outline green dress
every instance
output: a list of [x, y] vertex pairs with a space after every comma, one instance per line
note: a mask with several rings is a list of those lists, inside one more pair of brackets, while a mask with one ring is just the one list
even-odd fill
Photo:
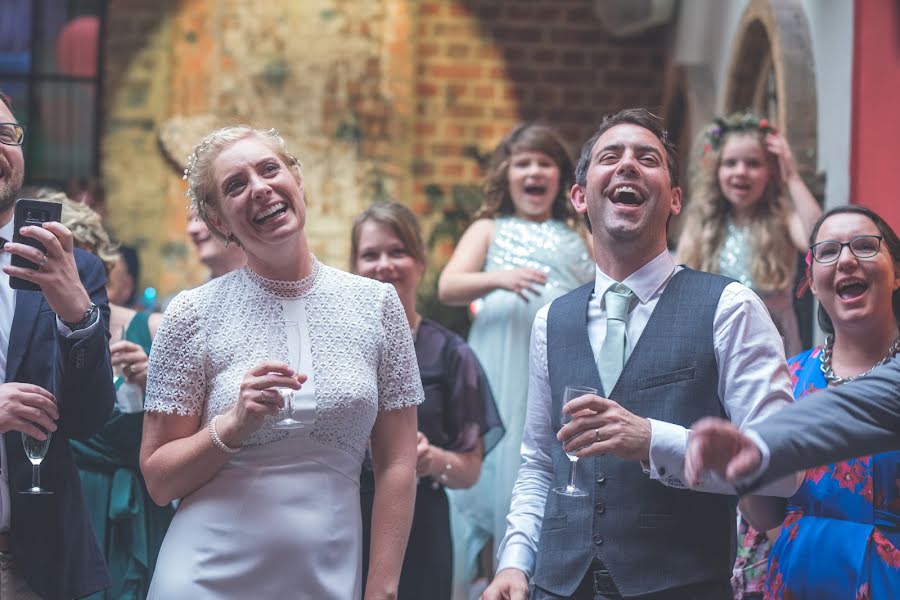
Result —
[[[159, 549], [174, 512], [170, 504], [160, 508], [151, 500], [139, 468], [139, 453], [142, 431], [143, 413], [122, 413], [115, 407], [103, 430], [85, 442], [71, 441], [79, 471], [86, 506], [89, 512], [96, 537], [105, 556], [112, 581], [111, 588], [87, 597], [93, 600], [143, 600], [146, 596]], [[125, 331], [125, 339], [142, 346], [149, 355], [152, 340], [148, 329], [148, 313], [136, 313]]]

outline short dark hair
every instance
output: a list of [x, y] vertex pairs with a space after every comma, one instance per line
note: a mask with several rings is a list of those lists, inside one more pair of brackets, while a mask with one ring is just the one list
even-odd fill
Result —
[[[824, 213], [813, 226], [809, 240], [810, 247], [816, 243], [818, 232], [825, 220], [837, 214], [859, 214], [866, 217], [872, 221], [879, 231], [895, 265], [900, 264], [900, 239], [894, 230], [882, 217], [872, 210], [864, 206], [858, 205], [846, 205], [833, 208]], [[834, 334], [834, 326], [828, 314], [820, 303], [817, 310], [817, 319], [820, 327], [825, 333]], [[896, 321], [900, 324], [900, 288], [893, 291], [892, 298], [893, 313]]]
[[644, 108], [627, 108], [616, 113], [604, 116], [599, 128], [583, 146], [575, 172], [576, 183], [580, 186], [585, 187], [587, 180], [587, 175], [593, 148], [597, 141], [605, 132], [618, 125], [629, 124], [638, 126], [648, 130], [659, 140], [666, 152], [666, 161], [672, 187], [677, 187], [679, 183], [679, 177], [675, 145], [669, 140], [668, 133], [664, 128], [662, 119]]

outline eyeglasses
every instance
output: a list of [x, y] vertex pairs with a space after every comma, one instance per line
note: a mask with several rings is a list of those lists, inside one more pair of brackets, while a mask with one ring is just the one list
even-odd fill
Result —
[[877, 235], [861, 235], [853, 238], [848, 242], [841, 242], [830, 240], [819, 242], [809, 247], [813, 258], [820, 264], [827, 264], [837, 261], [844, 247], [848, 247], [854, 256], [858, 258], [869, 258], [875, 256], [879, 251], [883, 236]]
[[23, 126], [17, 123], [0, 123], [0, 143], [12, 146], [20, 146], [24, 142], [25, 130]]

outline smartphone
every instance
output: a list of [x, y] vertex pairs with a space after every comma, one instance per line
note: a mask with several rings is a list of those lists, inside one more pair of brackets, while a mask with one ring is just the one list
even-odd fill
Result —
[[[46, 221], [61, 221], [62, 203], [44, 200], [20, 198], [15, 202], [14, 221], [14, 229], [13, 242], [29, 245], [43, 252], [47, 251], [43, 244], [31, 237], [23, 236], [20, 232], [21, 228], [31, 225], [40, 227]], [[40, 291], [40, 287], [32, 282], [16, 277], [9, 277], [10, 288], [16, 289]], [[11, 265], [31, 269], [38, 269], [38, 264], [14, 254], [11, 257]]]

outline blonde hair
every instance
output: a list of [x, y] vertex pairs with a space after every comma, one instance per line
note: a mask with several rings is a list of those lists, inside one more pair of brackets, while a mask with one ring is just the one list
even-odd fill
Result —
[[86, 204], [72, 200], [64, 193], [43, 187], [34, 194], [36, 198], [62, 203], [62, 212], [61, 223], [72, 232], [74, 242], [76, 246], [93, 254], [100, 258], [108, 275], [119, 258], [118, 244], [112, 241], [103, 226], [100, 216]]
[[[728, 219], [732, 210], [731, 205], [724, 196], [719, 185], [718, 176], [722, 153], [728, 139], [733, 136], [751, 136], [758, 140], [765, 152], [764, 132], [742, 130], [726, 134], [718, 148], [708, 148], [699, 166], [693, 173], [691, 199], [686, 210], [686, 218], [677, 249], [677, 259], [689, 267], [710, 272], [719, 272], [719, 258]], [[792, 283], [796, 257], [788, 226], [789, 210], [783, 193], [780, 170], [776, 157], [765, 151], [769, 169], [769, 177], [761, 198], [753, 207], [748, 226], [750, 245], [750, 275], [757, 290], [766, 292], [788, 289]]]
[[195, 148], [189, 158], [184, 177], [188, 184], [187, 196], [191, 199], [191, 203], [212, 234], [222, 241], [236, 241], [221, 233], [210, 220], [210, 211], [218, 212], [218, 191], [214, 182], [213, 163], [221, 152], [240, 140], [253, 136], [263, 141], [294, 174], [298, 182], [302, 179], [302, 174], [299, 161], [287, 150], [284, 140], [275, 129], [263, 130], [244, 125], [224, 127], [207, 134]]

